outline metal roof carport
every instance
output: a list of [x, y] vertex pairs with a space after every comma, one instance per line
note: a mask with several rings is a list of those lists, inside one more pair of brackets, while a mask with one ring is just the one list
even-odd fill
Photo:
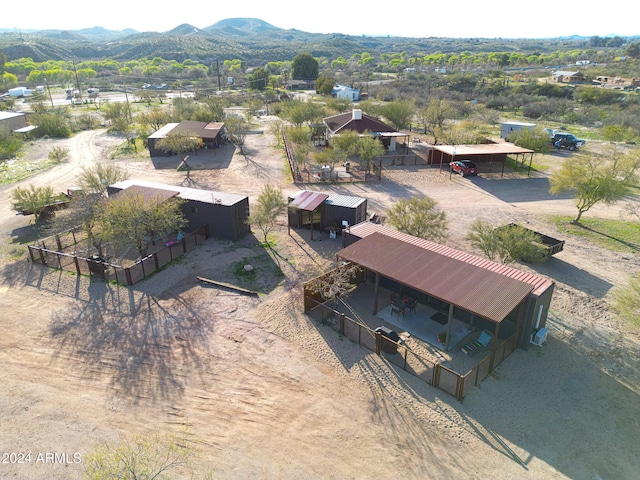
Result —
[[[379, 233], [373, 233], [336, 253], [339, 261], [352, 262], [365, 268], [375, 274], [374, 315], [378, 309], [378, 295], [379, 277], [383, 276], [449, 304], [447, 340], [445, 350], [449, 347], [448, 342], [451, 337], [450, 329], [454, 305], [492, 322], [495, 326], [492, 349], [496, 347], [500, 323], [513, 311], [520, 306], [535, 287], [530, 284], [451, 257], [427, 248]], [[520, 323], [522, 312], [519, 310], [517, 324]]]
[[[483, 158], [488, 158], [491, 166], [494, 156], [499, 156], [502, 160], [502, 167], [501, 176], [504, 175], [505, 160], [507, 155], [516, 155], [516, 164], [519, 155], [530, 155], [529, 159], [528, 176], [530, 173], [532, 160], [534, 151], [532, 150], [517, 146], [511, 143], [506, 142], [504, 143], [497, 143], [470, 145], [433, 145], [432, 148], [434, 157], [438, 156], [440, 160], [440, 169], [442, 170], [443, 163], [449, 163], [456, 160], [471, 159], [475, 159], [478, 163]], [[431, 163], [437, 163], [434, 159]]]
[[[311, 240], [313, 240], [313, 219], [312, 219], [314, 211], [318, 209], [329, 196], [330, 195], [318, 192], [307, 191], [303, 191], [298, 195], [289, 203], [288, 208], [293, 208], [308, 212], [309, 214], [311, 225]], [[290, 224], [288, 224], [288, 232], [290, 236]]]

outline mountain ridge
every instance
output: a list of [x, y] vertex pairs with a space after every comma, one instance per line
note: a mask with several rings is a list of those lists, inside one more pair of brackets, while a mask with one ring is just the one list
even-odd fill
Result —
[[0, 29], [0, 48], [10, 60], [25, 57], [31, 58], [35, 61], [56, 60], [93, 60], [109, 58], [119, 61], [159, 57], [169, 60], [183, 61], [187, 59], [205, 62], [221, 59], [240, 59], [254, 66], [263, 65], [270, 61], [290, 60], [303, 51], [318, 57], [347, 57], [364, 52], [389, 53], [406, 52], [410, 54], [448, 53], [470, 49], [477, 51], [498, 51], [513, 52], [546, 50], [562, 47], [584, 48], [588, 41], [586, 37], [568, 37], [553, 39], [522, 39], [478, 38], [460, 39], [429, 37], [420, 38], [389, 36], [357, 36], [338, 33], [321, 34], [277, 27], [257, 18], [238, 17], [221, 20], [204, 28], [199, 28], [187, 23], [181, 24], [166, 32], [141, 32], [134, 29], [110, 30], [98, 26], [76, 30], [32, 30]]

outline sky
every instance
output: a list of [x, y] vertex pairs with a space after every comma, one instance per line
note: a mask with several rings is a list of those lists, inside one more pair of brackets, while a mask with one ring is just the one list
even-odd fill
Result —
[[640, 7], [636, 0], [618, 0], [614, 9], [603, 3], [588, 4], [582, 0], [564, 0], [560, 5], [553, 2], [513, 2], [490, 0], [403, 0], [398, 3], [387, 0], [375, 0], [348, 2], [331, 2], [242, 0], [237, 3], [206, 0], [190, 0], [186, 2], [142, 2], [134, 0], [111, 0], [107, 2], [68, 0], [58, 2], [31, 0], [26, 8], [16, 9], [20, 4], [12, 0], [0, 0], [0, 27], [19, 30], [40, 29], [76, 30], [98, 26], [113, 30], [129, 28], [139, 31], [164, 32], [184, 23], [200, 28], [206, 28], [223, 19], [242, 17], [257, 18], [277, 27], [315, 33], [340, 33], [352, 35], [384, 35], [408, 37], [491, 38], [550, 38], [575, 35], [585, 36], [640, 35], [640, 24], [637, 20]]

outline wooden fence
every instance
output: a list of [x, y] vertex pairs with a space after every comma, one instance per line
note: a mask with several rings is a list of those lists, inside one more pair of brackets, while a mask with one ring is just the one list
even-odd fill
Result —
[[462, 402], [464, 398], [475, 386], [479, 384], [505, 359], [517, 348], [517, 339], [515, 334], [505, 340], [499, 342], [497, 348], [484, 358], [467, 373], [463, 374], [456, 372], [436, 361], [422, 357], [404, 345], [402, 341], [398, 342], [389, 339], [381, 333], [372, 329], [361, 320], [356, 320], [336, 310], [326, 302], [321, 302], [318, 296], [305, 288], [305, 312], [351, 340], [384, 357], [390, 363], [419, 378], [428, 384], [446, 392]]
[[77, 254], [75, 250], [70, 253], [62, 251], [78, 244], [75, 232], [71, 231], [41, 240], [37, 244], [28, 246], [30, 260], [35, 263], [62, 270], [75, 272], [79, 275], [88, 275], [100, 277], [108, 281], [112, 280], [125, 285], [132, 285], [152, 274], [205, 241], [209, 236], [209, 228], [207, 224], [195, 231], [184, 235], [180, 241], [166, 245], [132, 264], [129, 268], [114, 264], [94, 256], [85, 257]]

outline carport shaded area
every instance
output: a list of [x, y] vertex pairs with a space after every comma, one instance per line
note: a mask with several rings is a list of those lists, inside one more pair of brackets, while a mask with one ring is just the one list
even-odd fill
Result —
[[431, 163], [436, 165], [439, 164], [441, 171], [444, 164], [448, 168], [449, 163], [458, 160], [471, 160], [477, 163], [489, 163], [489, 170], [490, 172], [493, 162], [501, 164], [501, 175], [504, 175], [504, 170], [506, 162], [507, 156], [514, 156], [516, 164], [526, 165], [528, 157], [528, 175], [530, 172], [534, 151], [526, 148], [520, 147], [508, 142], [502, 143], [495, 143], [471, 145], [433, 145]]
[[[420, 239], [412, 243], [380, 233], [372, 233], [345, 248], [337, 253], [338, 260], [353, 263], [361, 266], [375, 275], [374, 314], [378, 311], [380, 278], [384, 277], [415, 291], [436, 299], [449, 305], [447, 323], [447, 327], [451, 329], [454, 307], [459, 308], [494, 324], [492, 349], [496, 346], [500, 324], [511, 312], [521, 308], [522, 303], [535, 288], [531, 284], [445, 254], [447, 247]], [[446, 349], [452, 332], [448, 330]], [[522, 313], [518, 311], [517, 318], [519, 323]]]

